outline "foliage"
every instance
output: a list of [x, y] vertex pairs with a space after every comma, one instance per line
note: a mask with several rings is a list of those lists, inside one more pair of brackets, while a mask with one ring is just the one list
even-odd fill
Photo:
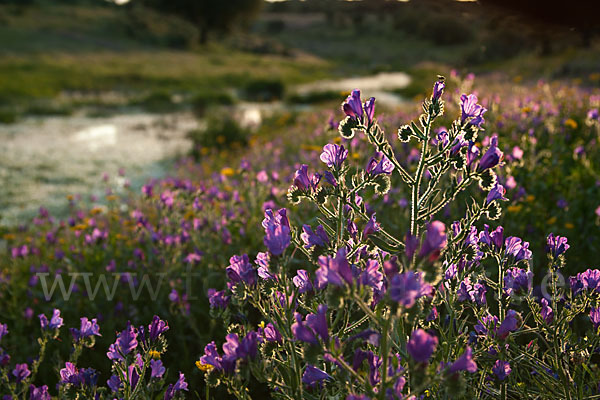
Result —
[[[182, 158], [173, 177], [150, 181], [139, 194], [130, 189], [124, 170], [119, 176], [105, 176], [105, 194], [90, 208], [83, 199], [70, 195], [70, 217], [59, 221], [43, 209], [29, 225], [2, 229], [2, 242], [8, 252], [0, 262], [0, 321], [10, 332], [1, 338], [2, 354], [10, 354], [0, 394], [10, 394], [10, 387], [29, 398], [29, 382], [58, 396], [59, 372], [72, 355], [74, 341], [61, 334], [58, 340], [48, 339], [45, 358], [38, 358], [38, 314], [51, 315], [56, 307], [67, 326], [81, 330], [79, 317], [96, 318], [101, 330], [93, 348], [84, 348], [76, 364], [78, 371], [92, 367], [98, 371], [98, 391], [113, 376], [113, 364], [105, 354], [129, 320], [139, 329], [157, 314], [170, 320], [168, 351], [159, 356], [167, 370], [163, 379], [174, 384], [184, 372], [191, 392], [208, 393], [209, 398], [223, 398], [227, 389], [237, 397], [304, 397], [362, 395], [377, 397], [392, 390], [390, 396], [471, 397], [583, 397], [596, 395], [598, 369], [596, 365], [598, 289], [594, 267], [600, 233], [598, 170], [598, 95], [593, 91], [557, 82], [515, 85], [486, 79], [478, 101], [460, 94], [473, 92], [473, 77], [450, 73], [443, 95], [429, 97], [418, 112], [374, 113], [374, 102], [358, 100], [358, 92], [346, 102], [341, 132], [351, 140], [340, 137], [337, 117], [329, 112], [275, 115], [262, 129], [248, 136], [246, 146], [198, 149], [202, 162]], [[50, 297], [45, 292], [60, 278], [67, 292], [76, 273], [72, 294], [66, 298], [58, 284]], [[30, 372], [39, 364], [38, 372], [25, 384], [17, 380], [25, 365]], [[209, 360], [201, 349], [213, 341], [218, 354]], [[137, 351], [146, 365], [146, 353], [141, 347], [127, 357], [129, 367]], [[146, 372], [143, 386], [151, 391], [153, 379]], [[421, 168], [420, 190], [414, 187]]]
[[260, 8], [262, 2], [258, 0], [230, 0], [226, 2], [218, 0], [137, 0], [137, 2], [149, 7], [175, 14], [182, 18], [187, 20], [198, 26], [200, 33], [200, 39], [201, 43], [206, 43], [209, 33], [218, 32], [229, 32], [235, 28], [248, 23], [256, 14]]

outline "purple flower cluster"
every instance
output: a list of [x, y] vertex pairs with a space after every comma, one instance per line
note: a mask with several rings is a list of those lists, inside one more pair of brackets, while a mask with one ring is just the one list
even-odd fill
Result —
[[284, 208], [275, 213], [270, 209], [265, 210], [265, 218], [262, 223], [262, 225], [265, 230], [264, 244], [274, 256], [281, 255], [285, 249], [289, 246], [291, 239], [290, 227], [287, 215], [287, 210]]
[[237, 361], [249, 358], [255, 358], [257, 354], [257, 348], [259, 340], [258, 332], [250, 331], [241, 341], [236, 333], [231, 333], [226, 336], [226, 340], [222, 347], [223, 351], [223, 356], [219, 355], [214, 341], [205, 346], [204, 354], [200, 359], [201, 365], [211, 365], [215, 370], [230, 374], [235, 371]]
[[600, 294], [600, 270], [596, 269], [589, 269], [584, 272], [578, 274], [569, 278], [572, 291], [575, 296], [583, 291], [594, 291]]
[[100, 331], [99, 333], [100, 328], [97, 323], [97, 319], [95, 318], [90, 321], [85, 317], [81, 317], [81, 322], [80, 329], [72, 328], [71, 327], [70, 331], [75, 341], [80, 341], [80, 340], [94, 336], [101, 336]]

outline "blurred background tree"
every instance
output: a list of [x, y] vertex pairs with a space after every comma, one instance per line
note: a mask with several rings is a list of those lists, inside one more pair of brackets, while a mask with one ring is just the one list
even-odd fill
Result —
[[199, 40], [201, 44], [205, 44], [209, 40], [209, 36], [214, 33], [228, 33], [232, 31], [237, 27], [246, 27], [257, 17], [264, 0], [145, 0], [132, 0], [131, 5], [139, 4], [164, 12], [176, 15], [187, 20], [196, 26], [199, 31]]
[[580, 35], [584, 47], [590, 47], [594, 35], [598, 33], [600, 22], [598, 16], [600, 12], [600, 0], [552, 1], [495, 0], [477, 0], [480, 5], [501, 9], [517, 16], [536, 27], [542, 39], [543, 53], [547, 54], [551, 52], [551, 43], [553, 34], [557, 28], [577, 31]]

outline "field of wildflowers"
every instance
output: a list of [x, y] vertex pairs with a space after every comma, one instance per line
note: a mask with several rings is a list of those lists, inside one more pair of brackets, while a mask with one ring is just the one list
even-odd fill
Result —
[[8, 254], [0, 261], [0, 395], [7, 399], [94, 398], [102, 399], [245, 398], [319, 399], [514, 398], [599, 398], [600, 270], [595, 270], [600, 239], [599, 92], [564, 83], [540, 82], [533, 86], [491, 82], [475, 90], [473, 77], [454, 74], [436, 81], [431, 94], [414, 113], [380, 114], [375, 98], [363, 99], [358, 89], [351, 91], [339, 112], [281, 115], [277, 135], [251, 136], [245, 149], [233, 147], [211, 156], [203, 149], [195, 149], [201, 160], [180, 159], [175, 176], [147, 183], [139, 194], [113, 185], [122, 181], [106, 177], [106, 202], [90, 209], [75, 196], [70, 197], [70, 218], [58, 220], [43, 209], [31, 223], [3, 232]]

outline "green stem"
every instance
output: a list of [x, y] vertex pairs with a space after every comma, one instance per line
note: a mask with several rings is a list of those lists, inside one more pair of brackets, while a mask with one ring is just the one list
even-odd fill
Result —
[[338, 199], [337, 220], [338, 224], [337, 229], [337, 240], [338, 248], [343, 245], [344, 223], [343, 209], [344, 205], [343, 196], [339, 198]]
[[390, 325], [393, 318], [391, 312], [387, 319], [386, 317], [384, 327], [382, 333], [381, 353], [382, 361], [382, 368], [380, 386], [379, 393], [379, 397], [381, 400], [385, 399], [386, 394], [385, 385], [386, 387], [387, 376], [388, 352], [389, 352], [388, 345], [388, 332], [390, 329]]
[[419, 210], [419, 198], [420, 186], [425, 166], [425, 160], [428, 149], [430, 128], [432, 119], [430, 114], [428, 116], [424, 134], [425, 138], [422, 141], [422, 145], [420, 157], [415, 177], [414, 178], [414, 183], [411, 190], [411, 222], [410, 227], [411, 231], [411, 235], [417, 237], [419, 233], [418, 221], [417, 221]]
[[[450, 197], [446, 198], [436, 206], [428, 212], [428, 216], [433, 216], [442, 209], [456, 197], [456, 195], [466, 188], [470, 184], [471, 180], [471, 176], [468, 176], [459, 184], [454, 192]], [[419, 215], [419, 219], [425, 217], [425, 215]]]

